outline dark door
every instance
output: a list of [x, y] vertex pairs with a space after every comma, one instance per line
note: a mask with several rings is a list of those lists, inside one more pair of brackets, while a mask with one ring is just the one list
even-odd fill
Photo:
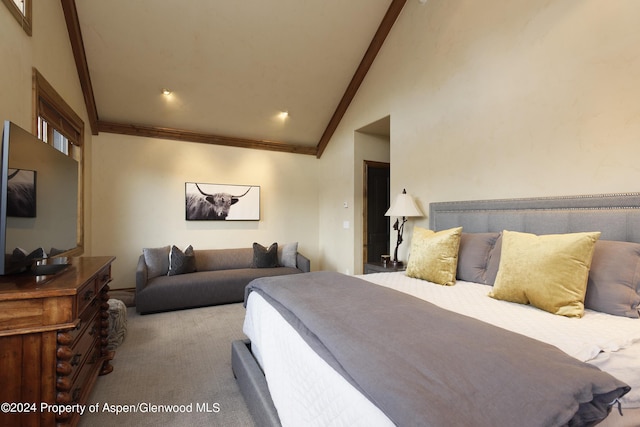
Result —
[[365, 161], [365, 185], [364, 204], [365, 210], [364, 233], [364, 254], [363, 258], [365, 262], [379, 262], [382, 254], [389, 254], [390, 228], [390, 218], [384, 215], [390, 205], [390, 165], [387, 163]]

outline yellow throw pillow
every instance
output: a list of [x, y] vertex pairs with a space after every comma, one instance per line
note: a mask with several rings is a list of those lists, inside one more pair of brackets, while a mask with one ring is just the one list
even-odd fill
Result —
[[541, 235], [508, 231], [504, 231], [500, 264], [494, 286], [489, 296], [497, 299], [524, 304], [529, 304], [552, 313], [569, 317], [581, 317], [584, 313], [584, 301], [589, 271], [596, 241], [600, 237], [600, 232]]
[[438, 284], [451, 286], [455, 284], [458, 255], [462, 227], [454, 228], [437, 232], [419, 227], [415, 227], [412, 238], [409, 260], [406, 271], [406, 275], [410, 277], [422, 279]]

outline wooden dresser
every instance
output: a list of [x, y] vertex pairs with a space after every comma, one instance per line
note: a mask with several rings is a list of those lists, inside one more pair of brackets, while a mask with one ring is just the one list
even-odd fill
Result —
[[0, 277], [0, 406], [0, 426], [38, 426], [77, 425], [80, 416], [79, 408], [85, 404], [98, 375], [109, 374], [113, 368], [110, 363], [114, 353], [107, 350], [108, 336], [108, 284], [111, 279], [111, 267], [114, 257], [80, 257], [71, 259], [71, 265], [64, 271], [53, 276], [16, 275]]

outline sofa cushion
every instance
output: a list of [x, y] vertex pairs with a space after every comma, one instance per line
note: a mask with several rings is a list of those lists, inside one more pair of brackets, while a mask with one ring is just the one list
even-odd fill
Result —
[[195, 264], [195, 258], [193, 248], [190, 244], [184, 251], [182, 251], [174, 245], [171, 248], [169, 256], [169, 266], [168, 275], [176, 275], [190, 273], [196, 271]]
[[273, 268], [278, 266], [278, 260], [277, 255], [278, 247], [277, 243], [273, 243], [267, 248], [258, 243], [254, 242], [253, 245], [253, 258], [252, 267], [257, 268]]
[[233, 249], [214, 249], [194, 250], [197, 271], [222, 270], [244, 268], [250, 268], [253, 261], [253, 248], [235, 248]]
[[147, 269], [148, 280], [155, 277], [167, 275], [169, 268], [169, 258], [170, 246], [163, 246], [165, 247], [153, 248], [144, 248], [143, 253]]
[[240, 302], [244, 301], [244, 289], [249, 282], [257, 278], [262, 277], [301, 273], [298, 269], [283, 267], [266, 269], [246, 268], [211, 271], [198, 271], [190, 274], [169, 276], [160, 276], [150, 280], [147, 285], [136, 297], [136, 308], [138, 312], [145, 313], [197, 307]]

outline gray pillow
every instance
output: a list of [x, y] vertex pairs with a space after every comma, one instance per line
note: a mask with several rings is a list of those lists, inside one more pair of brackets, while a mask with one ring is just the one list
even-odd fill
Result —
[[585, 300], [585, 308], [591, 309], [614, 315], [639, 318], [640, 297], [638, 293], [640, 289], [640, 244], [627, 242], [600, 240], [596, 242], [589, 275]]
[[169, 276], [189, 273], [196, 271], [195, 262], [195, 257], [192, 245], [189, 245], [184, 252], [182, 251], [174, 245], [171, 249], [169, 256], [169, 265], [168, 274]]
[[277, 255], [278, 247], [277, 243], [273, 243], [269, 248], [266, 248], [260, 244], [253, 242], [253, 251], [254, 251], [252, 267], [257, 268], [273, 268], [278, 266], [278, 260]]
[[487, 282], [487, 271], [492, 251], [501, 233], [462, 233], [458, 255], [457, 274], [456, 276], [458, 280], [486, 284], [494, 284], [495, 275], [490, 283]]
[[170, 246], [164, 246], [166, 247], [152, 248], [144, 248], [143, 251], [145, 262], [147, 266], [147, 275], [149, 279], [164, 275], [167, 275], [169, 267], [169, 258]]
[[495, 282], [497, 275], [499, 267], [501, 257], [502, 237], [502, 233], [500, 233], [499, 236], [490, 252], [489, 257], [485, 279], [485, 284], [493, 286]]
[[278, 265], [285, 267], [297, 268], [297, 254], [298, 242], [281, 245], [278, 248]]

